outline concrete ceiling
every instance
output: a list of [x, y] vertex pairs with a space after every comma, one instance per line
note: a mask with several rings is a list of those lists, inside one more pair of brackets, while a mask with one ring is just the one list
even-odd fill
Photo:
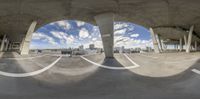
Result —
[[187, 29], [192, 25], [196, 25], [194, 30], [200, 37], [200, 0], [0, 0], [0, 33], [6, 33], [14, 41], [20, 41], [26, 32], [30, 24], [34, 20], [38, 21], [37, 29], [43, 25], [48, 24], [48, 23], [65, 19], [66, 20], [79, 20], [95, 24], [94, 20], [94, 16], [98, 14], [108, 12], [112, 12], [116, 14], [115, 21], [126, 21], [141, 25], [147, 27], [147, 28], [152, 27], [157, 27], [176, 26]]
[[[180, 40], [180, 38], [184, 39], [183, 38], [185, 34], [187, 36], [189, 31], [186, 31], [180, 28], [176, 27], [177, 28], [171, 27], [160, 27], [158, 28], [154, 28], [154, 32], [159, 34], [161, 37], [161, 38], [165, 40], [170, 39], [173, 41], [174, 40]], [[193, 38], [192, 36], [193, 39], [192, 40], [193, 42], [196, 41], [200, 42], [200, 39], [196, 36], [195, 35], [193, 32]]]

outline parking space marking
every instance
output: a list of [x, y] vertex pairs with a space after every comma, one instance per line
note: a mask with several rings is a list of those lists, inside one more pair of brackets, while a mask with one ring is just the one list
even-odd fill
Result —
[[135, 65], [133, 66], [140, 66], [138, 64], [131, 59], [130, 58], [128, 55], [124, 54], [123, 55], [133, 64]]
[[42, 69], [31, 72], [25, 73], [11, 73], [0, 71], [0, 75], [6, 76], [9, 77], [25, 77], [34, 76], [42, 73], [54, 66], [62, 57], [61, 55], [59, 58], [58, 58], [53, 62], [49, 65], [45, 67]]
[[94, 62], [88, 59], [83, 56], [80, 56], [81, 58], [94, 65], [95, 66], [97, 66], [103, 68], [115, 70], [120, 70], [131, 69], [139, 67], [139, 65], [134, 66], [122, 67], [113, 67], [104, 65], [97, 63]]
[[191, 71], [193, 71], [195, 73], [200, 74], [200, 71], [196, 69], [192, 69]]
[[33, 57], [28, 57], [24, 58], [20, 57], [22, 58], [2, 58], [2, 59], [15, 60], [21, 60], [32, 59], [42, 57], [47, 56], [47, 54], [42, 55]]

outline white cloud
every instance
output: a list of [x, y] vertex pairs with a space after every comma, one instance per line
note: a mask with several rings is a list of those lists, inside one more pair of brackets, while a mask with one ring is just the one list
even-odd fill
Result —
[[55, 37], [59, 39], [62, 44], [69, 44], [73, 43], [75, 38], [71, 35], [68, 35], [67, 33], [56, 31], [51, 31], [50, 33]]
[[33, 35], [32, 39], [35, 40], [40, 40], [45, 41], [53, 45], [56, 45], [57, 43], [53, 38], [49, 36], [39, 32], [35, 33], [33, 33]]
[[64, 37], [62, 36], [68, 36], [66, 35], [65, 34], [64, 32], [54, 31], [49, 32], [55, 37], [61, 39]]
[[115, 30], [119, 29], [130, 26], [126, 23], [123, 23], [119, 22], [121, 23], [116, 23], [114, 24], [114, 28]]
[[91, 36], [87, 37], [91, 39], [93, 37], [90, 35]]
[[129, 36], [134, 37], [136, 38], [139, 37], [139, 34], [136, 33]]
[[122, 29], [121, 29], [114, 32], [115, 35], [121, 35], [126, 33], [126, 28]]
[[96, 41], [98, 39], [96, 38], [92, 38], [92, 41]]
[[85, 28], [82, 28], [79, 32], [79, 37], [82, 38], [87, 38], [89, 35], [88, 29], [87, 31]]
[[85, 23], [85, 22], [80, 21], [76, 21], [77, 26], [80, 27], [86, 24]]
[[67, 39], [68, 43], [71, 44], [73, 43], [75, 39], [74, 36], [70, 35]]
[[119, 47], [124, 46], [127, 48], [137, 48], [135, 47], [146, 48], [144, 47], [148, 46], [152, 47], [152, 41], [150, 40], [145, 40], [137, 39], [133, 39], [129, 37], [119, 36], [115, 36], [114, 43], [115, 41], [114, 45], [115, 43], [115, 47]]
[[68, 31], [71, 27], [70, 23], [67, 21], [59, 21], [55, 22], [59, 25], [58, 26], [65, 28], [63, 29], [68, 29]]

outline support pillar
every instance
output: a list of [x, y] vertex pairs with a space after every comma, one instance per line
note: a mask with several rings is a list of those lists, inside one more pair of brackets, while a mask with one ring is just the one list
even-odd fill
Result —
[[21, 53], [20, 51], [21, 55], [27, 55], [29, 52], [30, 40], [31, 42], [33, 32], [34, 32], [35, 27], [37, 23], [36, 21], [33, 21], [30, 26], [26, 35], [22, 42], [21, 49]]
[[8, 51], [9, 41], [10, 40], [7, 40], [5, 48], [5, 51]]
[[6, 39], [6, 35], [4, 35], [2, 41], [1, 42], [1, 46], [0, 51], [3, 51], [4, 49]]
[[160, 50], [162, 52], [163, 51], [163, 47], [161, 43], [161, 39], [159, 35], [157, 33], [156, 36]]
[[182, 51], [183, 48], [182, 39], [181, 37], [179, 41], [180, 44], [179, 51]]
[[197, 50], [197, 41], [195, 41], [195, 48], [194, 48], [196, 52]]
[[163, 51], [166, 51], [166, 48], [163, 40], [161, 40], [161, 43]]
[[184, 35], [184, 39], [185, 51], [187, 48], [187, 37], [188, 36]]
[[192, 36], [193, 31], [194, 27], [195, 26], [191, 26], [190, 29], [188, 37], [188, 40], [186, 50], [187, 53], [190, 53], [191, 48]]
[[8, 50], [11, 51], [12, 49], [12, 43], [10, 42]]
[[150, 30], [151, 35], [154, 48], [154, 52], [156, 53], [160, 53], [159, 47], [158, 44], [155, 33], [154, 32], [152, 28], [148, 29]]
[[113, 54], [114, 40], [114, 14], [112, 13], [103, 13], [105, 14], [101, 14], [96, 16], [95, 17], [96, 22], [99, 27], [100, 31], [103, 44], [104, 52], [105, 52], [105, 56], [108, 58], [113, 58]]

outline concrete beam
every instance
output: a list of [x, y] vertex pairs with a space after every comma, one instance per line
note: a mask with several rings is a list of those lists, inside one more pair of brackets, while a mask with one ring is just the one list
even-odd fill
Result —
[[99, 27], [100, 31], [103, 44], [105, 55], [108, 58], [112, 58], [113, 56], [114, 39], [114, 14], [112, 13], [103, 13], [105, 14], [101, 14], [96, 16], [95, 17], [96, 22]]
[[194, 28], [194, 26], [191, 26], [189, 32], [187, 45], [186, 50], [187, 53], [190, 53], [191, 45], [192, 39], [192, 35]]
[[157, 39], [156, 40], [156, 35], [153, 30], [152, 28], [149, 29], [150, 31], [153, 43], [154, 49], [155, 54], [156, 53], [160, 53], [160, 52]]
[[21, 55], [27, 55], [29, 52], [29, 48], [32, 37], [32, 35], [36, 26], [37, 22], [35, 21], [33, 21], [30, 26], [26, 35], [21, 44], [23, 45], [20, 45], [21, 47], [20, 46], [21, 52], [20, 51]]

